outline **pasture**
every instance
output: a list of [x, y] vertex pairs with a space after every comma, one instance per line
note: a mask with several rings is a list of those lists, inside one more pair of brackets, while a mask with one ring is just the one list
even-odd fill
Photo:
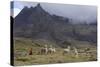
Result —
[[[77, 62], [81, 62], [92, 61], [96, 61], [97, 59], [97, 50], [96, 46], [92, 45], [91, 47], [89, 43], [84, 43], [89, 45], [83, 46], [83, 45], [78, 47], [78, 45], [74, 45], [77, 46], [78, 54], [78, 56], [76, 56], [73, 49], [71, 49], [71, 52], [63, 54], [63, 50], [65, 49], [58, 46], [55, 46], [53, 42], [52, 44], [51, 42], [46, 45], [50, 46], [48, 45], [53, 44], [52, 46], [55, 47], [56, 51], [55, 53], [47, 54], [41, 54], [39, 53], [41, 48], [44, 46], [42, 42], [39, 41], [40, 43], [35, 42], [34, 40], [34, 43], [32, 39], [24, 38], [15, 38], [14, 41], [14, 65], [18, 66], [21, 65], [30, 65], [45, 64], [49, 64], [60, 63], [64, 63]], [[29, 55], [29, 51], [31, 47], [32, 51], [32, 55]], [[85, 51], [85, 50], [88, 46], [89, 48], [89, 50]]]

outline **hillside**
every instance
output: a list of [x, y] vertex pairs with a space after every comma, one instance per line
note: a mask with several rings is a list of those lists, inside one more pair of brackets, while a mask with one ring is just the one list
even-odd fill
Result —
[[13, 31], [14, 35], [14, 38], [18, 37], [21, 38], [32, 38], [34, 40], [47, 40], [47, 41], [55, 43], [56, 45], [62, 47], [67, 47], [62, 43], [66, 42], [66, 44], [71, 45], [69, 44], [73, 45], [75, 44], [71, 44], [75, 41], [78, 42], [82, 41], [80, 42], [84, 42], [95, 43], [97, 42], [97, 25], [95, 24], [72, 24], [72, 23], [69, 18], [67, 18], [55, 15], [51, 15], [42, 8], [40, 4], [39, 3], [36, 7], [32, 7], [28, 8], [29, 7], [24, 7], [20, 13], [14, 18], [14, 22], [13, 27], [14, 27]]

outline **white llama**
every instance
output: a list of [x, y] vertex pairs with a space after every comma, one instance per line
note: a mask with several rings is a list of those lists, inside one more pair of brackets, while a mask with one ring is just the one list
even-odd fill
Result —
[[71, 47], [69, 45], [67, 48], [63, 50], [63, 55], [65, 55], [65, 53], [70, 53], [71, 49]]

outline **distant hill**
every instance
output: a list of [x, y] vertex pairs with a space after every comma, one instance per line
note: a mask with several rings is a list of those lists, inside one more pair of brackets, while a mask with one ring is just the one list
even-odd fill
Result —
[[38, 39], [42, 39], [51, 41], [56, 43], [60, 46], [64, 46], [60, 44], [66, 41], [72, 40], [85, 41], [95, 43], [97, 42], [97, 28], [95, 24], [90, 25], [78, 24], [71, 24], [70, 20], [69, 18], [65, 18], [60, 16], [55, 15], [51, 15], [42, 8], [40, 4], [39, 3], [36, 7], [32, 7], [28, 8], [29, 7], [24, 7], [20, 13], [14, 18], [14, 25], [13, 23], [14, 30], [13, 28], [14, 37], [22, 37], [27, 38]]

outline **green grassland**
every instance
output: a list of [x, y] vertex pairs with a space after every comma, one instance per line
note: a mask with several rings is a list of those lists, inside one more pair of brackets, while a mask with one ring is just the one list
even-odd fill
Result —
[[[73, 48], [72, 51], [70, 54], [68, 53], [64, 55], [63, 54], [63, 49], [65, 49], [58, 46], [55, 46], [56, 48], [56, 53], [52, 54], [46, 54], [48, 55], [42, 54], [44, 55], [39, 54], [40, 48], [43, 47], [46, 42], [47, 46], [48, 45], [52, 45], [52, 43], [54, 47], [55, 44], [55, 43], [45, 41], [45, 42], [45, 43], [43, 42], [39, 40], [34, 40], [27, 38], [14, 38], [14, 65], [31, 65], [36, 64], [34, 65], [39, 64], [47, 64], [62, 63], [77, 62], [93, 61], [96, 61], [97, 59], [97, 50], [96, 46], [92, 45], [91, 47], [90, 43], [86, 42], [76, 41], [74, 40], [70, 43], [74, 44], [75, 44], [75, 45], [78, 49], [79, 53], [80, 52], [78, 57], [76, 57], [73, 51]], [[91, 49], [88, 51], [92, 53], [86, 54], [88, 53], [84, 52], [84, 50], [87, 46], [88, 47]], [[28, 51], [31, 47], [33, 51], [33, 54], [32, 55], [28, 55]], [[81, 44], [83, 45], [80, 45]]]

